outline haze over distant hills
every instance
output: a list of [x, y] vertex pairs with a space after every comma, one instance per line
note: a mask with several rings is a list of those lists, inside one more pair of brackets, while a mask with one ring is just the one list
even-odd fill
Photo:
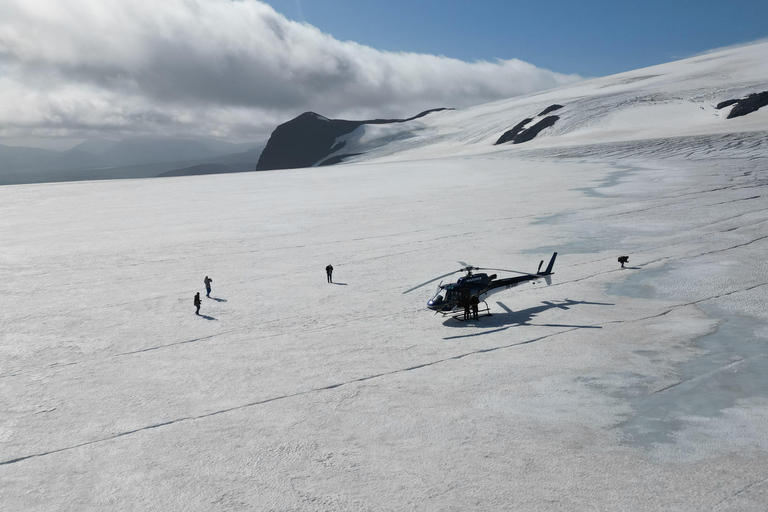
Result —
[[195, 174], [226, 172], [240, 172], [253, 170], [265, 143], [261, 142], [237, 144], [210, 139], [199, 140], [164, 138], [140, 138], [121, 140], [94, 138], [86, 141], [66, 151], [0, 145], [0, 185], [60, 181], [157, 177], [167, 173], [184, 174], [184, 169], [195, 167]]

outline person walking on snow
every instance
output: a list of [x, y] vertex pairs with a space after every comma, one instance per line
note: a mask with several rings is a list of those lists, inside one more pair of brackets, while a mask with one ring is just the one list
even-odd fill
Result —
[[211, 285], [212, 279], [210, 279], [207, 275], [204, 280], [204, 282], [206, 289], [207, 294], [205, 295], [208, 297], [210, 297], [211, 289]]
[[332, 283], [332, 278], [333, 266], [329, 264], [326, 268], [327, 277], [328, 283]]
[[201, 293], [197, 292], [194, 298], [194, 304], [196, 307], [196, 315], [199, 315], [200, 308], [201, 306], [201, 301], [200, 294]]

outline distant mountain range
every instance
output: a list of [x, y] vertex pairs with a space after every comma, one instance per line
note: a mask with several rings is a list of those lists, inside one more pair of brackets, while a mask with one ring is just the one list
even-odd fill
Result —
[[377, 119], [361, 121], [331, 119], [310, 111], [276, 127], [268, 141], [234, 145], [223, 141], [161, 138], [120, 140], [90, 139], [67, 151], [0, 146], [0, 184], [196, 175], [311, 167], [382, 159], [408, 161], [434, 157], [435, 153], [548, 151], [579, 147], [584, 151], [594, 144], [635, 145], [638, 151], [659, 148], [658, 139], [691, 138], [691, 147], [704, 157], [707, 144], [728, 144], [720, 139], [727, 134], [752, 132], [738, 137], [741, 141], [755, 139], [754, 152], [760, 154], [768, 137], [768, 43], [759, 43], [573, 84], [559, 88], [459, 110], [440, 108], [425, 111], [409, 119]]
[[235, 144], [222, 141], [202, 139], [141, 138], [116, 141], [96, 137], [65, 151], [59, 151], [25, 147], [17, 147], [0, 145], [0, 185], [61, 181], [157, 177], [161, 175], [184, 175], [184, 169], [190, 169], [189, 174], [220, 173], [224, 168], [231, 172], [253, 171], [266, 143], [262, 142]]
[[458, 110], [444, 109], [431, 110], [409, 119], [395, 120], [351, 121], [327, 118], [314, 112], [307, 112], [277, 127], [272, 134], [259, 160], [257, 170], [278, 169], [376, 161], [380, 159], [406, 161], [434, 158], [434, 154], [491, 153], [528, 153], [568, 149], [577, 154], [596, 144], [610, 144], [625, 147], [634, 144], [638, 151], [663, 150], [657, 140], [689, 138], [690, 150], [696, 155], [707, 156], [707, 144], [729, 144], [731, 139], [744, 141], [759, 156], [768, 140], [768, 43], [758, 43], [605, 77], [593, 79], [549, 90]]

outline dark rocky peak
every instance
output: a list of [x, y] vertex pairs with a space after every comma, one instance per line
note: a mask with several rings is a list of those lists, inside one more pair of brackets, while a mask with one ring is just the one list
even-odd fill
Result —
[[[345, 142], [336, 143], [337, 138], [350, 133], [362, 125], [367, 124], [383, 124], [407, 122], [424, 116], [432, 112], [444, 110], [440, 108], [426, 111], [407, 119], [378, 119], [362, 121], [352, 121], [327, 118], [314, 112], [306, 112], [291, 120], [278, 126], [273, 132], [257, 163], [256, 170], [269, 170], [310, 167], [324, 161], [333, 153], [345, 147]], [[337, 163], [336, 159], [325, 162], [327, 164]]]
[[305, 112], [297, 117], [278, 126], [273, 132], [257, 163], [256, 170], [269, 170], [308, 167], [314, 164], [340, 148], [334, 146], [336, 139], [340, 136], [350, 133], [364, 123], [360, 121], [353, 121], [329, 119], [313, 112]]

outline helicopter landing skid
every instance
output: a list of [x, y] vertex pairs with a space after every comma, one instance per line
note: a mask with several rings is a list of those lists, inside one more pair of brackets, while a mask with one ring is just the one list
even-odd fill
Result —
[[[484, 307], [478, 307], [478, 318], [481, 316], [492, 316], [492, 313], [490, 313], [490, 309], [486, 301], [482, 301], [479, 305], [484, 305]], [[459, 312], [443, 313], [444, 316], [451, 315], [451, 318], [461, 321], [469, 320], [465, 316], [463, 311]]]

